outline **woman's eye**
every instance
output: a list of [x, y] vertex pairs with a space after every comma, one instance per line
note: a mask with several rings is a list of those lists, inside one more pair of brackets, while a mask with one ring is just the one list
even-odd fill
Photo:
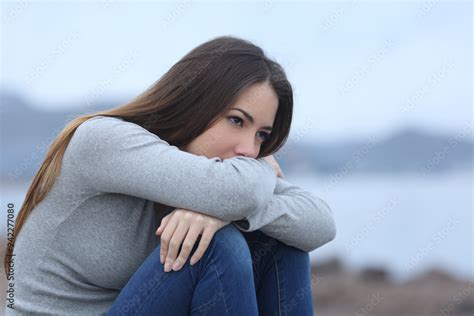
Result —
[[[241, 118], [237, 117], [228, 117], [228, 119], [230, 119], [232, 123], [237, 125], [242, 126], [243, 124], [243, 120]], [[265, 132], [260, 132], [260, 138], [264, 141], [270, 138], [270, 134]], [[237, 120], [237, 124], [236, 122]]]
[[263, 141], [265, 141], [269, 139], [270, 138], [270, 134], [269, 133], [261, 132], [262, 137], [261, 137]]
[[[241, 119], [238, 117], [229, 117], [229, 119], [232, 119], [230, 120], [235, 119], [236, 119], [240, 122], [242, 123], [242, 119]], [[239, 125], [238, 123], [237, 125]]]

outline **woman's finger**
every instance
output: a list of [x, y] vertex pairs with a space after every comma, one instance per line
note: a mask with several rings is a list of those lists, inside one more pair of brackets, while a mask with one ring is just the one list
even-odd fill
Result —
[[169, 242], [172, 237], [175, 230], [178, 224], [178, 220], [171, 218], [170, 220], [164, 229], [163, 233], [161, 234], [160, 245], [160, 261], [163, 265], [164, 264], [166, 256], [167, 256], [169, 246]]
[[168, 216], [163, 217], [161, 221], [160, 225], [157, 230], [156, 232], [156, 236], [157, 235], [161, 234], [163, 230], [166, 226], [166, 225], [168, 222], [170, 218], [170, 215], [166, 215]]
[[169, 241], [167, 255], [165, 260], [165, 264], [164, 271], [167, 272], [171, 271], [174, 262], [178, 254], [181, 245], [189, 229], [189, 225], [186, 221], [181, 221], [177, 227]]
[[214, 229], [210, 228], [205, 228], [201, 237], [198, 248], [196, 250], [191, 259], [190, 264], [193, 265], [198, 261], [201, 259], [209, 245], [214, 235], [215, 231]]
[[175, 272], [179, 270], [183, 267], [187, 260], [199, 236], [203, 229], [195, 225], [192, 225], [190, 228], [182, 245], [180, 253], [178, 257], [173, 264], [172, 268]]

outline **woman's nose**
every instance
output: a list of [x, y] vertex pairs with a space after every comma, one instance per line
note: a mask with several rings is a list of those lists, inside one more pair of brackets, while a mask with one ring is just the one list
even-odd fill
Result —
[[255, 158], [257, 156], [258, 152], [257, 153], [257, 148], [255, 145], [254, 141], [246, 141], [248, 142], [243, 142], [238, 144], [236, 147], [235, 152], [236, 150], [236, 155], [241, 155], [247, 157]]

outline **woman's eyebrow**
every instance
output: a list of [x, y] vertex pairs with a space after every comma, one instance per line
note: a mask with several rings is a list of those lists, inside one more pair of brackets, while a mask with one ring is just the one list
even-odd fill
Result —
[[[254, 119], [250, 114], [243, 110], [239, 108], [234, 108], [236, 107], [230, 109], [232, 109], [238, 110], [238, 111], [242, 112], [245, 116], [252, 124], [254, 123]], [[272, 130], [272, 126], [266, 126], [262, 127], [263, 129], [271, 131]]]

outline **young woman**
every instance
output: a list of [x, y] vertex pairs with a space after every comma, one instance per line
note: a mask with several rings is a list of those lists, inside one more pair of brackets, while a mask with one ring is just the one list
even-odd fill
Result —
[[272, 155], [284, 144], [290, 130], [293, 106], [292, 88], [279, 64], [266, 57], [262, 49], [248, 41], [224, 35], [199, 45], [180, 60], [151, 87], [132, 101], [113, 109], [79, 117], [68, 124], [53, 143], [32, 182], [16, 220], [13, 237], [4, 260], [6, 272], [12, 274], [14, 286], [14, 309], [7, 308], [7, 315], [31, 313], [37, 314], [178, 315], [198, 314], [219, 315], [265, 315], [276, 314], [313, 315], [309, 252], [334, 239], [336, 232], [332, 211], [323, 200], [283, 179], [283, 173]]

